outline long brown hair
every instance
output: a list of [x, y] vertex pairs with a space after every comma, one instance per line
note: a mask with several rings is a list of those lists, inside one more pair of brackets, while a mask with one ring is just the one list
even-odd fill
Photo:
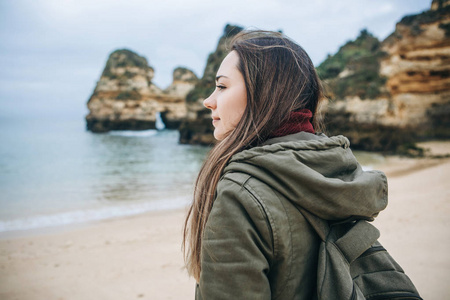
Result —
[[187, 270], [199, 282], [201, 267], [201, 246], [204, 229], [215, 198], [216, 187], [222, 172], [231, 157], [238, 152], [251, 147], [256, 146], [265, 141], [276, 128], [289, 117], [290, 112], [306, 108], [313, 113], [312, 123], [316, 131], [322, 130], [321, 123], [317, 115], [318, 104], [322, 97], [322, 88], [313, 64], [306, 52], [298, 45], [282, 34], [277, 32], [263, 31], [244, 31], [235, 36], [231, 43], [231, 51], [236, 51], [239, 57], [238, 69], [243, 75], [247, 91], [247, 105], [242, 117], [235, 129], [231, 132], [211, 150], [200, 171], [196, 181], [193, 202], [189, 209], [184, 225], [183, 248]]

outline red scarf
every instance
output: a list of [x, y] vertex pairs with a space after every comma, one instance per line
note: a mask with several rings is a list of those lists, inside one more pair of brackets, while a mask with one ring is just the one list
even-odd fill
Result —
[[278, 127], [270, 136], [270, 138], [279, 137], [292, 134], [297, 133], [302, 131], [311, 133], [315, 133], [314, 129], [310, 121], [312, 117], [312, 112], [307, 109], [303, 109], [299, 111], [295, 111], [291, 112], [289, 118]]

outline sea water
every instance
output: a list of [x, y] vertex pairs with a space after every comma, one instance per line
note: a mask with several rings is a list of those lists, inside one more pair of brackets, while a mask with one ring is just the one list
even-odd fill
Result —
[[115, 131], [98, 135], [85, 130], [85, 121], [81, 119], [63, 120], [46, 119], [2, 118], [0, 124], [0, 231], [22, 230], [90, 221], [141, 213], [146, 211], [179, 208], [186, 206], [191, 199], [194, 181], [209, 147], [178, 144], [179, 133], [175, 130]]
[[[195, 178], [210, 147], [178, 144], [179, 133], [175, 130], [116, 131], [100, 134], [86, 131], [84, 118], [61, 119], [29, 118], [4, 118], [0, 119], [0, 232], [31, 229], [79, 223], [137, 214], [149, 211], [172, 209], [186, 207], [191, 200]], [[383, 158], [378, 155], [361, 152], [355, 153], [366, 169]]]

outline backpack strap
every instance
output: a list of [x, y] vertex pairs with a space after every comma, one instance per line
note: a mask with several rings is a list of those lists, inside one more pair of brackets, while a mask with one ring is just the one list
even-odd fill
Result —
[[333, 242], [338, 247], [349, 263], [353, 262], [358, 257], [373, 245], [377, 241], [380, 236], [379, 230], [376, 227], [364, 220], [353, 220], [341, 222], [335, 224], [329, 225], [328, 222], [320, 218], [301, 208], [299, 208], [300, 211], [318, 234], [322, 241], [326, 243], [330, 241], [330, 233], [332, 229], [341, 226], [345, 226], [350, 229], [343, 234], [338, 236], [332, 236], [338, 239]]
[[374, 244], [380, 236], [379, 230], [371, 224], [364, 220], [358, 220], [349, 231], [337, 240], [336, 239], [335, 243], [344, 255], [349, 263], [351, 263]]

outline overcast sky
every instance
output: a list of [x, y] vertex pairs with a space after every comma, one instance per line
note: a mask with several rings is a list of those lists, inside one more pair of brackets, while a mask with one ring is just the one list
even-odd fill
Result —
[[83, 118], [87, 112], [86, 103], [92, 92], [110, 53], [117, 49], [126, 48], [145, 56], [155, 71], [154, 82], [163, 89], [171, 83], [173, 69], [178, 66], [185, 66], [201, 77], [209, 53], [214, 50], [226, 24], [235, 24], [247, 28], [256, 28], [270, 30], [281, 30], [304, 47], [316, 65], [320, 64], [329, 53], [335, 53], [346, 41], [356, 38], [361, 29], [366, 28], [381, 40], [387, 37], [394, 29], [396, 23], [405, 15], [418, 13], [431, 7], [431, 0], [252, 0], [209, 1], [205, 0], [126, 0], [0, 0], [0, 116], [23, 116], [33, 114], [39, 117], [69, 116]]

